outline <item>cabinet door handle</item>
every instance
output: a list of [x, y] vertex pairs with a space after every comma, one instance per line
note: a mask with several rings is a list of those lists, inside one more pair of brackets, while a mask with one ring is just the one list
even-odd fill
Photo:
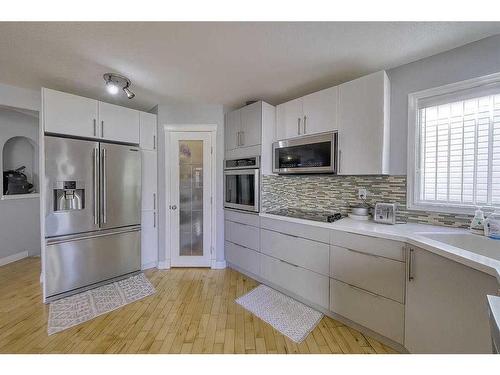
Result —
[[240, 146], [240, 132], [237, 132], [237, 146]]
[[153, 135], [153, 149], [156, 149], [156, 135]]
[[241, 146], [244, 146], [244, 131], [242, 131], [241, 134]]
[[156, 228], [156, 212], [153, 212], [153, 217], [154, 223], [153, 227]]
[[94, 133], [95, 138], [97, 135], [97, 123], [96, 119], [93, 119]]
[[153, 209], [156, 209], [156, 193], [153, 193]]
[[408, 280], [410, 283], [413, 279], [414, 281], [413, 267], [414, 249], [410, 247], [409, 249], [408, 247]]
[[301, 134], [300, 131], [301, 118], [299, 116], [297, 126], [297, 134], [299, 135]]
[[104, 122], [102, 119], [101, 124], [101, 138], [104, 138]]
[[303, 131], [303, 134], [306, 134], [306, 124], [307, 116], [304, 115]]

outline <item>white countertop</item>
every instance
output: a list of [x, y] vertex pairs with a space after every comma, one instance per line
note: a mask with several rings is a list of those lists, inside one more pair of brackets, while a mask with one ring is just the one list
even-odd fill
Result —
[[[500, 284], [500, 260], [491, 258], [435, 240], [425, 237], [420, 233], [456, 233], [458, 234], [469, 233], [466, 229], [462, 229], [413, 223], [399, 224], [391, 225], [381, 224], [371, 221], [360, 221], [349, 218], [344, 218], [333, 223], [321, 222], [314, 221], [262, 213], [258, 216], [316, 226], [358, 234], [400, 241], [410, 244], [478, 270], [496, 277]], [[499, 259], [500, 259], [500, 241], [497, 241], [499, 249]]]

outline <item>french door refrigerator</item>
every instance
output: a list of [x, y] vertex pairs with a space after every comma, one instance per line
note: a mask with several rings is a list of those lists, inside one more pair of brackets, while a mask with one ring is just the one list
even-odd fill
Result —
[[141, 215], [141, 155], [138, 148], [133, 146], [51, 136], [45, 136], [45, 229], [46, 247], [44, 261], [44, 296], [46, 301], [52, 300], [94, 287], [101, 283], [140, 271], [141, 265], [140, 229]]

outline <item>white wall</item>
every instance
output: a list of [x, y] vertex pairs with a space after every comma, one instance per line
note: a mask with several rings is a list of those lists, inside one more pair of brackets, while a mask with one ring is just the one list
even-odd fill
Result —
[[[39, 201], [38, 197], [28, 199], [0, 200], [0, 259], [18, 253], [26, 251], [31, 255], [36, 255], [40, 253], [40, 234]], [[0, 106], [6, 106], [21, 109], [21, 111], [4, 108], [0, 108], [0, 142], [2, 146], [5, 141], [13, 136], [21, 134], [30, 138], [37, 143], [38, 139], [38, 119], [33, 116], [33, 111], [40, 111], [40, 92], [0, 84]], [[22, 113], [26, 109], [30, 110]]]
[[390, 175], [405, 175], [407, 167], [407, 137], [408, 115], [408, 94], [414, 92], [489, 74], [500, 72], [500, 34], [485, 39], [411, 63], [397, 67], [387, 71], [391, 84], [391, 150]]
[[217, 125], [216, 146], [216, 190], [215, 194], [216, 200], [216, 220], [217, 234], [216, 261], [224, 261], [224, 225], [223, 202], [223, 168], [224, 146], [224, 119], [223, 106], [219, 105], [174, 101], [169, 102], [158, 105], [156, 109], [158, 116], [158, 189], [159, 211], [159, 261], [169, 264], [170, 260], [165, 258], [168, 238], [167, 237], [165, 227], [166, 218], [165, 173], [165, 146], [164, 142], [165, 136], [164, 125], [184, 125], [182, 124], [201, 125]]

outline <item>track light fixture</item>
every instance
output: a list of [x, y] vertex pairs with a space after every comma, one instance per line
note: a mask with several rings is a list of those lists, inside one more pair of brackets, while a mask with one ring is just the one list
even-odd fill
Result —
[[129, 99], [135, 98], [135, 94], [130, 90], [131, 81], [126, 77], [118, 74], [111, 73], [107, 73], [103, 75], [105, 82], [107, 91], [111, 94], [114, 95], [118, 94], [121, 88], [123, 90]]

